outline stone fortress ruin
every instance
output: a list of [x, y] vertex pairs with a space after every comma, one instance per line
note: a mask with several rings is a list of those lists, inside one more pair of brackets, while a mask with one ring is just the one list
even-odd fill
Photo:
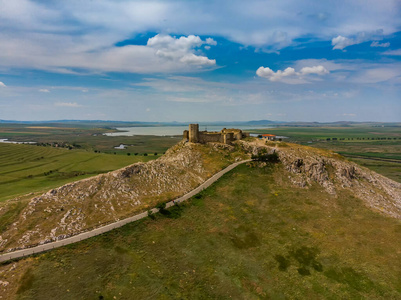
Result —
[[249, 137], [249, 133], [245, 133], [238, 129], [227, 129], [225, 128], [218, 132], [199, 131], [199, 124], [189, 124], [189, 130], [184, 130], [183, 135], [183, 139], [190, 142], [195, 143], [201, 143], [216, 142], [220, 143], [229, 144], [234, 141], [240, 140], [246, 137]]

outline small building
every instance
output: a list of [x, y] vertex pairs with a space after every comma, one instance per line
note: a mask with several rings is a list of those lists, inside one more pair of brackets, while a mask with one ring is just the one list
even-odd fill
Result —
[[270, 141], [274, 141], [276, 139], [276, 135], [272, 134], [263, 134], [262, 137], [262, 139], [266, 139]]
[[122, 144], [121, 144], [118, 146], [114, 147], [114, 149], [118, 149], [121, 150], [126, 149], [126, 145]]

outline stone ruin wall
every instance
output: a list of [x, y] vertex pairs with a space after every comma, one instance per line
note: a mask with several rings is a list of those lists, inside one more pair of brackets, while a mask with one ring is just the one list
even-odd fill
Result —
[[189, 124], [189, 130], [184, 130], [183, 135], [183, 139], [195, 143], [200, 143], [217, 142], [221, 143], [228, 144], [236, 140], [240, 140], [246, 137], [250, 137], [248, 133], [244, 133], [239, 129], [227, 129], [225, 128], [219, 132], [215, 132], [199, 131], [199, 124]]
[[224, 142], [221, 134], [219, 133], [213, 133], [199, 132], [199, 137], [198, 139], [200, 143], [214, 142], [218, 142], [222, 143]]

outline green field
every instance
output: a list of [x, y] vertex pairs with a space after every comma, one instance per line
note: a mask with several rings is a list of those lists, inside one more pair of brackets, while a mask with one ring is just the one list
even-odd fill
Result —
[[24, 145], [0, 143], [0, 202], [24, 194], [34, 192], [45, 191], [51, 188], [59, 186], [65, 183], [102, 173], [114, 170], [139, 161], [146, 161], [157, 158], [160, 154], [156, 156], [153, 154], [147, 156], [137, 155], [119, 155], [99, 153], [95, 153], [91, 151], [79, 150], [71, 150], [59, 148], [30, 145]]
[[361, 165], [369, 168], [379, 173], [396, 181], [401, 182], [401, 126], [383, 127], [379, 127], [371, 125], [355, 125], [346, 127], [284, 127], [270, 128], [263, 130], [256, 130], [251, 132], [260, 134], [265, 133], [271, 133], [280, 136], [285, 136], [289, 139], [282, 139], [285, 141], [331, 150], [341, 154]]
[[[93, 151], [99, 151], [105, 153], [120, 154], [125, 155], [128, 153], [133, 154], [137, 153], [141, 155], [153, 153], [162, 153], [182, 139], [179, 137], [149, 136], [105, 136], [104, 133], [111, 132], [115, 132], [116, 130], [106, 126], [101, 127], [102, 123], [87, 124], [82, 122], [70, 124], [65, 123], [29, 125], [25, 124], [0, 124], [0, 139], [5, 138], [13, 141], [24, 142], [35, 142], [47, 144], [65, 144], [75, 149], [83, 149]], [[128, 145], [127, 149], [121, 150], [113, 149], [118, 145], [123, 144]]]
[[[244, 165], [234, 170], [189, 203], [170, 211], [170, 215], [157, 215], [155, 219], [140, 221], [83, 242], [20, 261], [16, 271], [4, 271], [2, 280], [21, 279], [16, 282], [17, 299], [241, 299], [401, 299], [401, 221], [376, 214], [365, 207], [361, 201], [344, 192], [339, 193], [339, 197], [332, 197], [316, 185], [309, 189], [288, 188], [289, 183], [287, 174], [280, 165], [270, 168], [250, 168]], [[9, 270], [11, 265], [5, 264], [0, 270]]]
[[[4, 123], [0, 124], [0, 139], [7, 139], [22, 142], [37, 142], [43, 146], [19, 145], [0, 143], [0, 202], [24, 194], [34, 192], [42, 192], [69, 182], [114, 170], [139, 161], [146, 161], [157, 158], [182, 138], [178, 137], [138, 136], [128, 137], [112, 137], [103, 135], [103, 133], [116, 131], [102, 123], [94, 123], [75, 122], [71, 123], [21, 124], [12, 124]], [[127, 145], [126, 149], [113, 149], [121, 144]]]
[[320, 140], [325, 140], [328, 138], [338, 138], [336, 139], [344, 138], [346, 142], [352, 142], [361, 139], [368, 140], [380, 138], [393, 139], [395, 138], [399, 140], [401, 137], [401, 126], [381, 127], [370, 125], [352, 125], [354, 126], [340, 127], [330, 127], [328, 126], [324, 127], [320, 126], [312, 127], [299, 127], [283, 126], [272, 128], [256, 130], [252, 130], [253, 133], [264, 133], [267, 131], [277, 135], [289, 137], [291, 141], [304, 142]]

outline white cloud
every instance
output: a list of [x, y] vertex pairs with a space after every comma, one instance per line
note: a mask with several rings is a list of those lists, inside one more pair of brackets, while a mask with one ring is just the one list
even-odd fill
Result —
[[[390, 61], [386, 63], [382, 62], [375, 63], [365, 60], [357, 59], [333, 60], [319, 59], [307, 59], [294, 62], [294, 69], [301, 69], [310, 65], [321, 65], [330, 72], [330, 82], [368, 84], [377, 83], [387, 81], [385, 82], [394, 83], [399, 82], [401, 75], [401, 63], [393, 61]], [[380, 54], [384, 54], [391, 51], [387, 51]], [[400, 50], [398, 55], [401, 55], [401, 48]]]
[[180, 58], [180, 62], [187, 63], [185, 64], [200, 65], [205, 65], [212, 66], [216, 64], [216, 60], [212, 59], [212, 60], [204, 56], [198, 56], [194, 54], [190, 53], [192, 54], [188, 54]]
[[39, 92], [48, 93], [49, 93], [51, 92], [47, 89], [39, 89]]
[[302, 59], [304, 60], [299, 60], [294, 63], [294, 68], [296, 69], [300, 69], [311, 66], [322, 66], [330, 72], [338, 70], [344, 70], [353, 69], [353, 66], [352, 68], [344, 61], [339, 60], [333, 61], [335, 60], [319, 59]]
[[179, 38], [172, 37], [168, 35], [163, 35], [159, 34], [154, 37], [150, 38], [147, 43], [147, 46], [156, 49], [156, 55], [160, 57], [165, 58], [176, 61], [191, 65], [199, 65], [212, 66], [216, 64], [216, 62], [214, 59], [210, 59], [205, 56], [197, 55], [193, 53], [194, 49], [201, 46], [205, 43], [211, 45], [213, 44], [214, 40], [210, 38], [206, 39], [206, 41], [202, 41], [199, 36], [190, 35], [187, 37], [183, 36]]
[[341, 115], [343, 116], [354, 117], [357, 115], [353, 113], [345, 113], [343, 114]]
[[[333, 50], [338, 49], [342, 50], [349, 46], [373, 40], [375, 41], [380, 40], [383, 38], [383, 32], [382, 28], [374, 31], [365, 31], [359, 32], [356, 36], [351, 38], [345, 37], [340, 35], [335, 38], [332, 39]], [[375, 47], [373, 42], [370, 46]], [[377, 45], [379, 44], [376, 41]], [[383, 44], [384, 45], [388, 43]], [[385, 47], [387, 46], [382, 46]]]
[[381, 54], [385, 55], [398, 56], [401, 56], [401, 49], [395, 49], [397, 50], [392, 50], [386, 51]]
[[333, 49], [341, 49], [341, 50], [347, 47], [355, 44], [356, 43], [354, 40], [341, 36], [337, 36], [337, 37], [332, 39], [332, 45], [334, 46]]
[[307, 67], [303, 67], [300, 71], [301, 74], [303, 75], [314, 74], [321, 75], [328, 74], [329, 72], [324, 66], [320, 65], [319, 66]]
[[401, 76], [401, 68], [400, 64], [390, 64], [392, 65], [372, 66], [356, 71], [358, 72], [349, 80], [356, 83], [376, 83], [394, 80], [395, 79]]
[[0, 87], [6, 87], [6, 85], [4, 83], [0, 81]]
[[376, 42], [378, 41], [373, 41], [370, 46], [371, 47], [381, 47], [386, 48], [390, 46], [390, 42], [382, 43]]
[[256, 73], [259, 77], [263, 77], [267, 78], [271, 81], [278, 81], [282, 79], [284, 77], [295, 75], [296, 75], [295, 69], [294, 69], [290, 67], [287, 68], [283, 71], [279, 70], [276, 72], [275, 72], [268, 67], [264, 68], [266, 67], [260, 66], [256, 72]]
[[61, 107], [74, 107], [74, 108], [78, 107], [82, 107], [82, 105], [81, 105], [76, 102], [57, 102], [53, 105]]
[[[341, 49], [358, 42], [358, 32], [373, 32], [381, 27], [386, 36], [400, 30], [401, 22], [401, 7], [398, 0], [356, 0], [342, 1], [340, 5], [334, 5], [329, 1], [311, 1], [284, 0], [280, 1], [249, 0], [245, 2], [240, 0], [220, 1], [210, 3], [203, 1], [126, 1], [98, 0], [95, 5], [90, 1], [71, 0], [67, 1], [53, 1], [51, 5], [44, 1], [23, 0], [1, 1], [0, 19], [4, 21], [0, 26], [0, 67], [9, 67], [43, 69], [68, 73], [73, 68], [80, 68], [82, 62], [86, 62], [84, 68], [100, 72], [119, 71], [146, 72], [146, 67], [135, 68], [135, 64], [142, 62], [149, 65], [147, 72], [158, 72], [156, 66], [161, 62], [151, 58], [153, 52], [147, 53], [141, 48], [116, 49], [113, 45], [139, 33], [150, 32], [176, 33], [185, 35], [192, 34], [201, 36], [208, 35], [220, 36], [245, 46], [251, 45], [267, 51], [274, 52], [293, 44], [296, 39], [307, 36], [322, 40], [329, 40], [337, 36], [334, 47]], [[125, 56], [117, 61], [128, 66], [115, 65], [102, 60], [110, 58], [110, 53]], [[161, 72], [174, 69], [174, 65], [160, 66]], [[211, 46], [217, 45], [215, 40], [206, 39], [205, 44]], [[194, 63], [213, 64], [205, 59]], [[191, 63], [195, 60], [185, 60]]]
[[204, 97], [183, 97], [171, 96], [167, 98], [168, 101], [175, 102], [193, 103], [207, 103], [212, 102], [211, 99]]
[[[168, 35], [157, 35], [149, 40], [147, 45], [128, 45], [121, 47], [103, 47], [99, 50], [89, 49], [78, 49], [68, 43], [56, 51], [47, 45], [50, 43], [43, 34], [28, 36], [23, 35], [20, 39], [9, 39], [1, 44], [2, 34], [0, 30], [0, 65], [17, 68], [25, 68], [25, 67], [48, 70], [53, 72], [78, 74], [74, 69], [84, 70], [79, 73], [108, 72], [154, 73], [183, 72], [193, 71], [204, 67], [209, 68], [216, 65], [216, 61], [199, 54], [198, 47], [206, 43], [197, 36], [190, 35], [186, 37], [175, 38]], [[54, 36], [54, 43], [65, 44], [64, 38]], [[26, 52], [29, 47], [30, 51]]]
[[218, 45], [217, 44], [217, 42], [212, 38], [206, 38], [206, 44], [214, 46]]
[[[275, 72], [268, 67], [264, 67], [262, 66], [257, 69], [256, 73], [259, 77], [263, 77], [268, 79], [273, 82], [278, 81], [282, 81], [286, 77], [297, 77], [301, 79], [304, 76], [312, 74], [320, 75], [324, 75], [330, 73], [324, 66], [320, 65], [318, 66], [308, 67], [304, 67], [297, 73], [294, 68], [288, 67], [283, 71], [279, 70]], [[285, 82], [288, 83], [305, 83], [308, 81], [302, 80], [303, 81], [291, 82]]]

